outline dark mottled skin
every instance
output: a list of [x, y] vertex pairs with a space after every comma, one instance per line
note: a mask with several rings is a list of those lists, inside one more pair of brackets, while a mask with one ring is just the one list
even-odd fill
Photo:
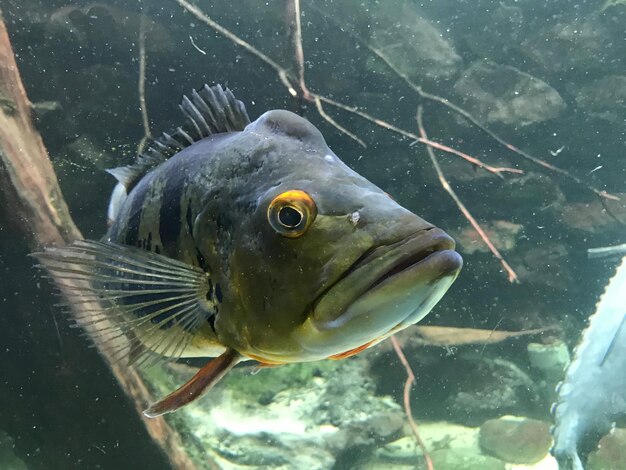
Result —
[[[220, 134], [206, 138], [181, 151], [145, 176], [131, 192], [107, 238], [114, 242], [139, 245], [150, 233], [152, 247], [160, 247], [162, 254], [198, 266], [200, 258], [214, 285], [219, 286], [222, 299], [215, 323], [218, 340], [223, 344], [257, 357], [267, 352], [272, 357], [302, 356], [302, 345], [289, 335], [311, 315], [314, 302], [336, 282], [357, 259], [374, 247], [399, 241], [414, 233], [431, 228], [430, 224], [393, 201], [385, 192], [350, 169], [328, 148], [320, 132], [306, 120], [286, 111], [270, 111], [246, 127], [245, 131]], [[268, 223], [266, 215], [268, 204], [278, 194], [291, 189], [303, 190], [311, 196], [317, 205], [318, 215], [308, 232], [300, 238], [290, 239], [277, 234]], [[449, 274], [455, 277], [461, 264], [458, 258], [450, 259]], [[359, 216], [357, 222], [350, 216], [356, 212]], [[337, 302], [338, 315], [344, 306]]]

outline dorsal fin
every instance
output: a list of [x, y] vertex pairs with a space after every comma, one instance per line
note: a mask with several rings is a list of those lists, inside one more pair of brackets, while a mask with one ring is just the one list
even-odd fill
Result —
[[243, 103], [235, 98], [232, 92], [227, 88], [223, 89], [220, 84], [210, 87], [205, 84], [203, 88], [198, 91], [194, 90], [189, 98], [184, 95], [179, 106], [185, 118], [185, 124], [170, 134], [164, 132], [160, 138], [152, 140], [146, 150], [138, 156], [133, 164], [106, 170], [111, 174], [130, 192], [138, 180], [149, 171], [181, 150], [210, 135], [227, 132], [242, 131], [250, 121]]

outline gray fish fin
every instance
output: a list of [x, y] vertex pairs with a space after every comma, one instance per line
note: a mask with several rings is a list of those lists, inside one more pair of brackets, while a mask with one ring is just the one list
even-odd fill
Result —
[[626, 314], [624, 314], [620, 323], [616, 329], [615, 333], [600, 362], [600, 366], [602, 366], [610, 354], [614, 347], [617, 339], [620, 334], [621, 330], [626, 324]]
[[59, 290], [74, 297], [68, 306], [78, 303], [84, 304], [76, 324], [85, 328], [97, 343], [108, 342], [118, 360], [126, 359], [144, 364], [159, 358], [177, 359], [182, 356], [196, 331], [215, 314], [214, 304], [210, 300], [210, 288], [209, 276], [201, 269], [161, 255], [133, 247], [104, 242], [81, 240], [62, 248], [49, 248], [42, 252], [33, 254], [54, 280]]
[[242, 356], [233, 349], [227, 348], [225, 352], [218, 357], [205, 364], [191, 379], [182, 386], [161, 400], [153, 404], [143, 412], [146, 417], [153, 418], [175, 411], [185, 405], [197, 399], [212, 388], [229, 371], [242, 359]]
[[245, 106], [241, 101], [237, 100], [228, 88], [222, 88], [220, 84], [210, 87], [206, 84], [199, 91], [194, 90], [189, 97], [184, 96], [179, 107], [185, 119], [185, 124], [170, 134], [164, 132], [160, 138], [152, 140], [145, 151], [139, 155], [133, 164], [106, 170], [111, 174], [130, 192], [138, 180], [153, 168], [162, 163], [181, 150], [206, 137], [216, 134], [229, 132], [242, 131], [250, 122]]

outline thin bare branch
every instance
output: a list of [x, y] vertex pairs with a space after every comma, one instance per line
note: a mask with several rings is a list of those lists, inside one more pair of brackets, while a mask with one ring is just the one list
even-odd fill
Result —
[[185, 0], [175, 0], [178, 4], [194, 16], [200, 21], [204, 23], [214, 30], [234, 43], [243, 48], [275, 70], [280, 80], [292, 96], [297, 96], [297, 92], [290, 82], [291, 78], [288, 71], [266, 55], [246, 41], [233, 33], [229, 30], [213, 20], [209, 16], [194, 5]]
[[418, 85], [409, 78], [409, 76], [393, 63], [382, 51], [363, 39], [358, 35], [341, 26], [336, 20], [328, 15], [321, 8], [311, 4], [311, 8], [332, 22], [342, 31], [367, 48], [400, 78], [416, 93], [424, 99], [439, 103], [463, 117], [504, 147], [517, 154], [525, 159], [567, 178], [586, 188], [602, 198], [613, 200], [620, 200], [619, 197], [597, 188], [569, 172], [561, 168], [551, 164], [522, 150], [508, 142], [493, 131], [466, 110], [443, 97], [429, 93], [423, 90], [422, 86]]
[[497, 175], [502, 178], [501, 173], [505, 172], [512, 173], [522, 174], [524, 170], [505, 167], [494, 167], [486, 164], [480, 160], [465, 153], [440, 143], [435, 142], [431, 140], [420, 137], [418, 141], [427, 145], [430, 147], [438, 149], [442, 151], [456, 155], [464, 159], [470, 163]]
[[146, 61], [145, 38], [145, 25], [146, 19], [143, 13], [140, 16], [140, 22], [138, 43], [139, 45], [139, 74], [138, 89], [140, 109], [142, 117], [142, 122], [144, 134], [138, 145], [137, 153], [141, 153], [144, 149], [147, 142], [151, 137], [151, 133], [147, 109], [145, 93]]
[[[338, 108], [361, 117], [381, 127], [430, 146], [432, 142], [417, 135], [374, 117], [353, 106], [349, 106], [319, 94], [310, 91], [306, 86], [304, 78], [304, 52], [296, 53], [299, 65], [300, 77], [300, 86], [304, 85], [302, 91], [304, 99], [315, 103], [320, 116], [339, 131], [349, 136], [362, 146], [366, 146], [362, 139], [339, 124], [322, 109], [321, 101]], [[181, 6], [201, 21], [236, 44], [244, 48], [253, 55], [271, 67], [278, 75], [280, 80], [292, 96], [297, 97], [298, 93], [291, 84], [292, 78], [287, 70], [274, 61], [250, 44], [216, 22], [195, 6], [184, 0], [174, 0]], [[502, 168], [495, 168], [488, 165], [475, 158], [442, 144], [436, 144], [436, 148], [461, 157], [481, 168], [496, 174], [503, 172], [521, 172], [521, 170]], [[301, 44], [301, 33], [295, 32], [296, 40], [300, 45], [297, 49], [302, 49]], [[299, 1], [294, 6], [294, 11], [299, 12]], [[299, 18], [296, 22], [296, 30], [300, 22]]]
[[[519, 282], [518, 276], [508, 263], [502, 256], [499, 251], [491, 241], [485, 232], [468, 210], [452, 188], [447, 180], [431, 147], [427, 145], [426, 149], [438, 176], [440, 182], [445, 191], [449, 194], [454, 201], [461, 212], [474, 228], [495, 257], [499, 260], [501, 264], [507, 273], [509, 282]], [[427, 135], [422, 123], [422, 107], [419, 105], [416, 119], [419, 131], [422, 137], [427, 139]]]
[[356, 115], [378, 126], [418, 142], [431, 146], [451, 154], [456, 155], [477, 166], [480, 168], [500, 176], [501, 172], [523, 173], [523, 171], [518, 169], [494, 167], [486, 164], [480, 160], [467, 154], [440, 143], [435, 142], [411, 132], [407, 131], [376, 117], [364, 112], [353, 106], [349, 106], [329, 98], [320, 95], [312, 94], [318, 99], [331, 105], [348, 112]]
[[367, 147], [364, 141], [358, 137], [356, 135], [339, 124], [330, 116], [324, 110], [319, 96], [315, 95], [314, 100], [317, 110], [321, 117], [327, 121], [340, 131], [349, 137], [354, 140], [360, 145], [365, 148]]
[[410, 401], [410, 390], [415, 381], [415, 375], [396, 337], [391, 335], [390, 340], [399, 359], [405, 368], [407, 376], [403, 392], [403, 398], [405, 413], [409, 422], [411, 429], [416, 441], [424, 456], [426, 464], [428, 470], [434, 470], [433, 464], [424, 442], [423, 442], [418, 431], [417, 425], [413, 418]]
[[[293, 0], [294, 8], [295, 23], [294, 46], [299, 78], [299, 84], [304, 100], [310, 101], [311, 99], [309, 90], [307, 88], [305, 81], [305, 74], [304, 53], [302, 43], [301, 15], [300, 4], [300, 0]], [[318, 105], [318, 112], [320, 108]], [[316, 100], [316, 106], [318, 103]]]

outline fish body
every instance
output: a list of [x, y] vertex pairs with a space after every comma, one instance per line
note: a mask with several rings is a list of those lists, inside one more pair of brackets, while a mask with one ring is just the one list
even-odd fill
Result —
[[574, 358], [568, 367], [564, 380], [558, 387], [558, 398], [553, 410], [555, 425], [553, 429], [554, 444], [552, 450], [553, 455], [558, 459], [560, 470], [583, 470], [583, 464], [579, 455], [581, 446], [593, 437], [600, 437], [610, 430], [616, 418], [626, 413], [626, 257], [624, 257], [614, 276], [610, 281], [598, 304], [596, 313], [590, 317], [589, 323], [575, 352]]
[[206, 86], [183, 100], [181, 108], [187, 119], [186, 125], [160, 138], [132, 165], [111, 170], [119, 181], [109, 208], [110, 229], [102, 242], [83, 241], [66, 248], [48, 250], [39, 255], [43, 265], [60, 278], [88, 280], [91, 289], [107, 306], [108, 317], [115, 315], [115, 325], [132, 339], [131, 350], [171, 357], [218, 357], [182, 388], [147, 412], [151, 416], [174, 410], [205, 390], [239, 360], [253, 359], [269, 365], [345, 357], [365, 349], [423, 318], [448, 290], [463, 264], [451, 237], [395, 202], [389, 195], [344, 164], [328, 147], [320, 131], [303, 118], [284, 110], [269, 111], [251, 123], [243, 105], [227, 89]]

